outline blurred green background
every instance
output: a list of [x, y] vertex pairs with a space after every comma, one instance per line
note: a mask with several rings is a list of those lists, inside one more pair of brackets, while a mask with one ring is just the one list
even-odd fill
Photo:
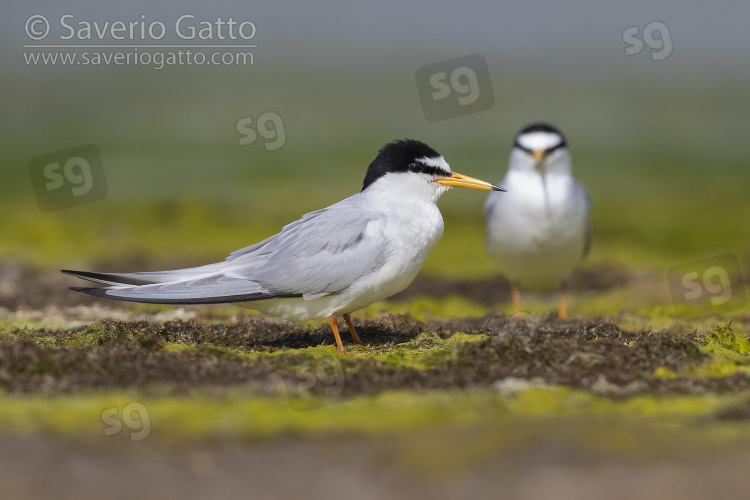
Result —
[[[727, 1], [727, 9], [668, 1], [657, 7], [643, 1], [610, 8], [583, 1], [561, 7], [551, 2], [531, 2], [524, 6], [385, 3], [381, 5], [237, 3], [159, 5], [137, 2], [126, 7], [97, 7], [81, 2], [12, 2], [1, 7], [3, 51], [0, 194], [0, 258], [51, 268], [109, 265], [109, 270], [134, 270], [133, 265], [187, 265], [222, 259], [230, 252], [272, 234], [288, 222], [359, 191], [366, 168], [384, 142], [403, 137], [419, 138], [436, 148], [457, 171], [497, 183], [503, 176], [514, 134], [529, 122], [541, 120], [555, 124], [568, 136], [576, 175], [594, 198], [594, 245], [586, 265], [604, 264], [663, 272], [674, 265], [728, 251], [746, 262], [750, 253], [750, 171], [747, 167], [750, 100], [746, 51], [750, 39], [740, 21], [750, 8]], [[52, 44], [56, 20], [67, 12], [73, 20], [162, 20], [167, 26], [185, 12], [199, 19], [250, 19], [258, 26], [252, 66], [169, 66], [159, 70], [142, 66], [48, 66], [25, 64], [25, 23], [33, 13], [53, 19]], [[424, 119], [414, 75], [420, 66], [478, 52], [487, 60], [495, 102], [490, 110], [433, 123]], [[104, 200], [58, 211], [42, 212], [37, 205], [27, 166], [33, 157], [89, 143], [100, 149], [109, 191]], [[483, 250], [482, 192], [454, 190], [439, 201], [446, 221], [446, 233], [424, 270], [474, 279], [493, 271]], [[626, 57], [622, 31], [657, 20], [665, 22], [673, 50], [668, 59], [652, 61], [650, 48]], [[271, 111], [282, 117], [286, 140], [278, 150], [266, 151], [262, 140], [240, 146], [236, 121]]]

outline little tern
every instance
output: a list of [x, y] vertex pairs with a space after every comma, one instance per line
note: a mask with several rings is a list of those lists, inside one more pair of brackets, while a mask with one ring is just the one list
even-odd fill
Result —
[[351, 321], [350, 314], [376, 301], [392, 296], [407, 287], [414, 279], [443, 232], [443, 220], [436, 203], [439, 197], [453, 186], [500, 191], [504, 188], [454, 172], [442, 156], [423, 142], [406, 138], [386, 144], [369, 166], [360, 192], [326, 208], [309, 213], [282, 228], [279, 233], [261, 242], [233, 252], [222, 262], [191, 268], [155, 272], [107, 273], [62, 270], [66, 274], [107, 285], [103, 287], [72, 287], [73, 290], [100, 297], [134, 302], [168, 304], [196, 304], [241, 303], [264, 314], [297, 322], [328, 317], [339, 352], [346, 352], [339, 334], [337, 316], [342, 314], [355, 343], [362, 344]]
[[571, 171], [571, 160], [565, 137], [558, 129], [548, 124], [536, 123], [526, 127], [517, 134], [510, 156], [508, 172], [500, 184], [508, 188], [508, 194], [501, 197], [490, 194], [485, 205], [487, 228], [486, 249], [500, 269], [511, 280], [514, 312], [520, 312], [521, 307], [520, 288], [545, 289], [561, 286], [559, 317], [567, 317], [567, 279], [581, 259], [587, 254], [591, 239], [590, 213], [591, 203], [587, 192], [574, 178]]

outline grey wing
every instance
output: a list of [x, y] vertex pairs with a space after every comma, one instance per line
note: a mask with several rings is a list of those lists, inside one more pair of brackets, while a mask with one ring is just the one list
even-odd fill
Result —
[[344, 202], [309, 214], [287, 226], [276, 236], [259, 244], [233, 253], [228, 260], [228, 265], [224, 272], [227, 276], [252, 280], [272, 293], [282, 295], [300, 295], [308, 299], [341, 292], [356, 281], [375, 272], [385, 264], [388, 252], [387, 241], [382, 231], [384, 225], [377, 213], [360, 210]]
[[359, 210], [346, 200], [331, 207], [307, 214], [301, 219], [284, 227], [280, 233], [259, 243], [234, 252], [224, 262], [196, 268], [155, 273], [93, 273], [70, 271], [64, 272], [80, 278], [107, 284], [112, 286], [100, 288], [74, 288], [74, 290], [97, 296], [135, 302], [183, 304], [242, 302], [283, 297], [303, 297], [308, 299], [341, 292], [356, 280], [376, 271], [384, 264], [387, 256], [386, 240], [382, 236], [382, 225], [377, 213]]

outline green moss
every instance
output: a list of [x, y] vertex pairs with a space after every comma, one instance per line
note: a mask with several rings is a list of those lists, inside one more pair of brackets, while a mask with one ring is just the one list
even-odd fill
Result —
[[167, 352], [180, 352], [196, 348], [194, 345], [189, 345], [184, 343], [166, 342], [162, 348]]
[[[56, 432], [66, 434], [101, 436], [102, 428], [101, 413], [106, 408], [121, 407], [131, 401], [141, 401], [147, 409], [155, 434], [159, 439], [178, 442], [221, 437], [258, 437], [292, 433], [315, 435], [323, 434], [404, 435], [418, 430], [437, 429], [447, 426], [463, 428], [497, 422], [552, 421], [562, 418], [587, 419], [604, 417], [636, 422], [645, 418], [687, 425], [700, 423], [700, 419], [748, 395], [722, 396], [715, 395], [658, 397], [640, 396], [621, 401], [599, 397], [587, 392], [558, 387], [532, 388], [506, 399], [492, 391], [442, 391], [420, 394], [406, 391], [386, 392], [373, 396], [361, 396], [341, 402], [322, 398], [307, 405], [293, 405], [283, 396], [252, 396], [237, 390], [213, 397], [197, 394], [187, 397], [154, 398], [130, 393], [113, 393], [47, 397], [36, 395], [16, 396], [0, 395], [0, 426], [5, 432], [22, 433]], [[304, 407], [317, 408], [313, 411], [293, 411]]]
[[669, 369], [665, 367], [657, 367], [654, 372], [654, 376], [665, 379], [672, 380], [680, 378], [676, 373]]
[[710, 332], [705, 337], [704, 344], [707, 350], [712, 351], [723, 348], [735, 352], [740, 355], [745, 356], [750, 354], [750, 342], [733, 329], [730, 323], [722, 326], [718, 325], [714, 326]]
[[385, 365], [424, 370], [441, 366], [456, 357], [459, 345], [466, 342], [472, 342], [484, 339], [486, 335], [468, 335], [461, 333], [457, 333], [445, 340], [441, 338], [434, 332], [423, 332], [410, 342], [398, 344], [391, 348], [376, 350], [368, 352], [356, 352], [358, 357], [372, 358]]
[[39, 330], [26, 327], [24, 328], [13, 327], [0, 329], [0, 340], [10, 343], [13, 343], [21, 341], [31, 341], [39, 344], [40, 345], [53, 345], [57, 342], [57, 338], [51, 335], [46, 334]]
[[61, 341], [59, 345], [70, 346], [76, 346], [87, 347], [101, 345], [107, 342], [125, 342], [134, 338], [134, 333], [126, 328], [124, 324], [110, 321], [100, 321], [91, 324], [84, 329], [75, 333], [69, 337]]
[[750, 373], [750, 345], [747, 340], [732, 328], [731, 323], [724, 325], [715, 325], [699, 342], [701, 350], [709, 354], [710, 358], [707, 362], [689, 372], [691, 376], [723, 377], [732, 375], [738, 372], [745, 372]]

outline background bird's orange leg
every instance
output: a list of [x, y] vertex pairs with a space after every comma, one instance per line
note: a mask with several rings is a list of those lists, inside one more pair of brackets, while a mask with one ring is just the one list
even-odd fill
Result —
[[355, 329], [351, 320], [349, 312], [345, 314], [343, 314], [344, 319], [352, 336], [355, 343], [358, 344], [363, 345], [363, 343], [360, 339]]
[[516, 282], [512, 284], [512, 290], [513, 306], [514, 314], [521, 312], [521, 296], [520, 285]]
[[342, 341], [339, 334], [337, 320], [336, 315], [329, 316], [329, 321], [334, 335], [339, 352], [344, 353], [348, 352], [344, 348]]
[[561, 294], [559, 310], [559, 318], [567, 318], [567, 286], [566, 281], [563, 281], [561, 285]]

